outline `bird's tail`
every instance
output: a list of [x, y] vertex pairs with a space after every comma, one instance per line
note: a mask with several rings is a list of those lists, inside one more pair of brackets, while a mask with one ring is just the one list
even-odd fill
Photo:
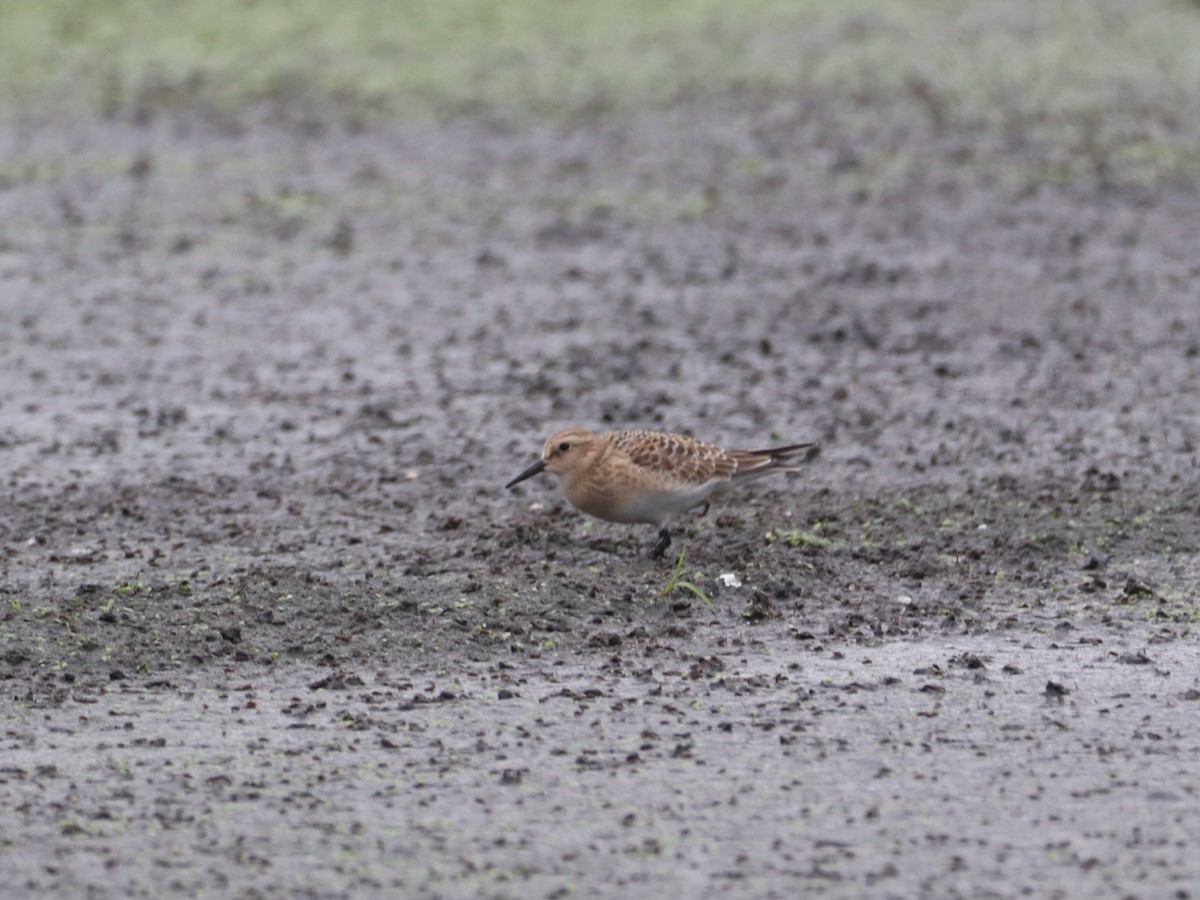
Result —
[[785, 473], [799, 471], [799, 466], [790, 461], [792, 457], [804, 450], [805, 454], [803, 459], [795, 462], [808, 462], [820, 454], [820, 444], [813, 442], [756, 450], [739, 450], [730, 452], [738, 464], [733, 478], [744, 478], [773, 473]]

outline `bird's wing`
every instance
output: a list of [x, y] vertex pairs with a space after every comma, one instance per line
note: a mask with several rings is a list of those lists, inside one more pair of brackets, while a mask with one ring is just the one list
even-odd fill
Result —
[[728, 480], [738, 470], [738, 463], [732, 454], [716, 446], [685, 436], [643, 431], [613, 432], [606, 436], [616, 449], [625, 455], [634, 466], [660, 476], [666, 476], [680, 488], [703, 484], [713, 479]]

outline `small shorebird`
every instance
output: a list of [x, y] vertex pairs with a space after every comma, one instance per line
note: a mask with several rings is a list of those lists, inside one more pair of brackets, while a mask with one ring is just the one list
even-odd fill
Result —
[[726, 494], [734, 482], [767, 474], [799, 471], [789, 460], [796, 453], [817, 447], [813, 442], [759, 450], [729, 450], [682, 435], [662, 432], [618, 430], [599, 435], [577, 426], [554, 433], [544, 444], [541, 458], [506, 485], [506, 490], [544, 471], [556, 475], [568, 501], [584, 513], [613, 522], [659, 525], [659, 539], [650, 556], [659, 559], [672, 542], [666, 520], [671, 516], [703, 504], [706, 514], [710, 501]]

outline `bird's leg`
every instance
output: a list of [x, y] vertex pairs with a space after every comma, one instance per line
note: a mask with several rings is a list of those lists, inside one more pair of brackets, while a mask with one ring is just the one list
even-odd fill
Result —
[[703, 517], [708, 513], [710, 506], [710, 502], [705, 500], [703, 507], [697, 516], [698, 518]]
[[659, 535], [659, 539], [651, 553], [649, 558], [656, 559], [661, 558], [671, 543], [671, 536], [668, 528], [664, 525], [660, 530]]

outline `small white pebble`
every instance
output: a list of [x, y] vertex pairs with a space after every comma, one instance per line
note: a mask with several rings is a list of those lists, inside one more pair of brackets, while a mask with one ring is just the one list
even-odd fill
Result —
[[742, 583], [735, 573], [723, 573], [718, 576], [718, 579], [723, 586], [727, 587], [736, 588], [742, 586]]
[[986, 523], [982, 523], [978, 525], [977, 530], [984, 531], [988, 529], [988, 525]]
[[404, 472], [404, 476], [405, 480], [409, 481], [413, 481], [418, 480], [419, 474], [417, 470], [413, 469], [409, 469]]
[[913, 600], [911, 596], [907, 595], [901, 595], [896, 598], [896, 603], [907, 606], [912, 604]]

